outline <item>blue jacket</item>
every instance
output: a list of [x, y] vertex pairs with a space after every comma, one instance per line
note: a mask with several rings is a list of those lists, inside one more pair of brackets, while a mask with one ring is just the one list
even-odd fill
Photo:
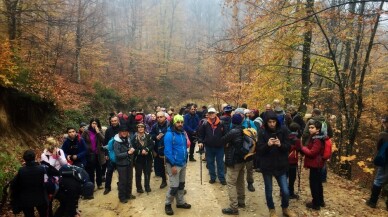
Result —
[[74, 161], [74, 165], [79, 165], [80, 163], [83, 164], [84, 168], [86, 165], [86, 155], [87, 153], [86, 144], [83, 138], [79, 138], [78, 140], [77, 136], [74, 140], [70, 140], [70, 138], [66, 138], [66, 139], [61, 148], [64, 151], [66, 159], [68, 155], [77, 155], [77, 159], [78, 160]]
[[184, 131], [180, 132], [176, 131], [172, 125], [171, 127], [169, 127], [165, 136], [164, 137], [164, 143], [165, 147], [164, 152], [166, 159], [167, 162], [173, 166], [177, 166], [181, 167], [185, 165], [187, 162], [187, 142], [186, 138], [185, 133]]
[[189, 113], [184, 116], [184, 130], [189, 134], [193, 134], [198, 129], [200, 120], [199, 116], [196, 114], [192, 115]]
[[255, 121], [250, 120], [249, 118], [245, 118], [242, 123], [243, 128], [254, 128], [256, 131], [257, 133], [258, 130], [254, 122]]

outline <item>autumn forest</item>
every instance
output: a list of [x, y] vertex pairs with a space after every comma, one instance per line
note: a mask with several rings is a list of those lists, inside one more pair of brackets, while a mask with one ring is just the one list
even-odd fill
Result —
[[[330, 165], [335, 172], [349, 179], [357, 180], [364, 185], [370, 185], [374, 172], [371, 160], [375, 151], [375, 138], [381, 129], [380, 118], [388, 113], [387, 105], [388, 99], [388, 5], [385, 1], [329, 0], [153, 0], [0, 0], [0, 86], [2, 92], [12, 91], [44, 107], [38, 107], [38, 113], [25, 113], [35, 115], [40, 112], [56, 114], [45, 118], [46, 123], [78, 123], [80, 115], [88, 118], [93, 114], [105, 119], [109, 112], [143, 107], [148, 113], [156, 105], [179, 107], [189, 102], [195, 102], [200, 105], [213, 104], [219, 110], [222, 103], [238, 106], [245, 102], [252, 108], [262, 109], [275, 98], [281, 99], [283, 105], [296, 105], [301, 113], [308, 113], [315, 107], [320, 108], [327, 117], [332, 117], [335, 127], [335, 153]], [[0, 130], [26, 129], [17, 123], [10, 106], [0, 106]], [[54, 126], [48, 129], [40, 129], [38, 135], [62, 131]], [[31, 120], [42, 121], [40, 117]], [[18, 104], [17, 111], [23, 107]], [[25, 107], [36, 108], [29, 104]]]

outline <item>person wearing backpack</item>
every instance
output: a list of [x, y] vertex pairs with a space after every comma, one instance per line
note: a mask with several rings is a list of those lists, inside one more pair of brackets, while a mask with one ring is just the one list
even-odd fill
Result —
[[[377, 170], [376, 174], [371, 191], [371, 195], [369, 200], [366, 203], [369, 207], [374, 208], [376, 208], [378, 199], [380, 195], [383, 186], [387, 183], [388, 179], [388, 116], [382, 119], [382, 121], [383, 130], [379, 135], [377, 141], [377, 156], [381, 155], [380, 156], [380, 159], [376, 159], [374, 160], [375, 164], [379, 164], [377, 166]], [[388, 198], [386, 202], [387, 209], [388, 211]]]
[[[217, 176], [222, 185], [227, 185], [225, 178], [224, 167], [223, 157], [224, 159], [224, 148], [221, 142], [221, 139], [224, 134], [223, 125], [219, 118], [217, 117], [215, 108], [208, 108], [208, 118], [203, 120], [206, 121], [199, 127], [198, 134], [199, 134], [198, 139], [198, 145], [201, 150], [205, 145], [206, 153], [206, 157], [207, 167], [209, 171], [210, 178], [209, 183], [211, 184], [215, 183]], [[216, 167], [214, 166], [216, 161]], [[217, 173], [215, 172], [217, 167]]]
[[243, 145], [243, 129], [242, 125], [243, 117], [241, 114], [233, 114], [231, 121], [232, 127], [229, 132], [222, 137], [221, 141], [224, 146], [225, 144], [225, 165], [228, 169], [227, 176], [227, 181], [229, 200], [229, 207], [222, 209], [222, 213], [226, 215], [238, 215], [239, 213], [238, 208], [245, 208], [245, 188], [244, 181], [245, 163], [244, 156], [245, 154], [241, 152]]
[[305, 156], [304, 161], [304, 167], [310, 169], [309, 180], [311, 193], [312, 197], [312, 201], [306, 204], [306, 207], [316, 210], [320, 210], [320, 207], [324, 207], [325, 205], [323, 192], [323, 188], [321, 176], [321, 171], [324, 165], [323, 153], [324, 151], [324, 144], [325, 146], [324, 140], [326, 136], [321, 132], [322, 124], [320, 121], [309, 121], [308, 128], [309, 128], [310, 136], [307, 146], [297, 147], [298, 151], [300, 149]]
[[174, 117], [172, 126], [169, 127], [166, 134], [164, 138], [164, 143], [165, 145], [164, 152], [166, 160], [166, 169], [169, 176], [169, 188], [166, 195], [165, 206], [165, 213], [168, 215], [173, 215], [174, 213], [171, 205], [176, 198], [176, 207], [183, 209], [190, 209], [191, 205], [187, 203], [184, 197], [184, 192], [186, 176], [187, 160], [188, 155], [187, 151], [188, 145], [188, 139], [183, 127], [184, 122], [184, 118], [180, 115], [175, 115]]
[[[308, 127], [309, 124], [315, 122], [313, 121], [318, 121], [322, 123], [321, 132], [322, 134], [330, 139], [333, 137], [333, 131], [331, 125], [321, 113], [321, 112], [318, 108], [314, 108], [311, 114], [312, 114], [312, 118], [308, 120], [302, 134], [302, 143], [304, 146], [308, 144], [310, 136], [309, 130]], [[322, 172], [321, 177], [323, 183], [327, 182], [327, 170], [326, 163], [325, 163], [321, 171]]]
[[40, 217], [44, 217], [48, 216], [49, 210], [48, 211], [49, 205], [48, 194], [47, 194], [44, 183], [44, 179], [45, 175], [52, 176], [57, 176], [60, 174], [54, 169], [52, 170], [41, 165], [35, 161], [35, 154], [33, 150], [26, 150], [23, 154], [23, 160], [25, 161], [25, 165], [19, 169], [17, 174], [12, 182], [11, 187], [13, 201], [11, 202], [17, 204], [26, 217], [34, 217], [34, 208], [36, 208], [38, 212]]
[[77, 136], [76, 129], [72, 127], [68, 127], [66, 133], [67, 131], [68, 136], [63, 143], [61, 148], [64, 152], [66, 158], [69, 163], [80, 167], [85, 168], [86, 164], [86, 155], [87, 151], [86, 148], [86, 144], [83, 138], [77, 138]]
[[162, 178], [162, 182], [160, 186], [161, 189], [166, 187], [167, 185], [167, 180], [165, 168], [164, 155], [164, 137], [167, 132], [168, 126], [169, 128], [169, 123], [165, 115], [165, 112], [161, 111], [160, 111], [158, 112], [157, 113], [157, 122], [152, 128], [150, 134], [152, 138], [154, 141], [154, 151], [153, 149], [154, 165], [155, 175], [160, 177]]
[[189, 154], [189, 161], [195, 162], [196, 161], [194, 158], [195, 142], [197, 135], [198, 137], [197, 132], [199, 125], [200, 118], [196, 113], [197, 109], [197, 105], [195, 104], [191, 104], [190, 108], [189, 113], [185, 114], [184, 117], [184, 129], [188, 135], [188, 137], [190, 141], [191, 144]]
[[[251, 111], [248, 109], [241, 108], [237, 108], [235, 112], [235, 114], [239, 114], [242, 115], [243, 119], [242, 125], [243, 129], [247, 129], [252, 128], [256, 133], [257, 136], [257, 130], [258, 130], [255, 124], [254, 125], [254, 121], [250, 120], [250, 119], [249, 115]], [[247, 187], [250, 192], [254, 192], [255, 190], [254, 186], [253, 185], [254, 180], [253, 177], [253, 159], [255, 156], [252, 157], [248, 159], [245, 163], [246, 171], [246, 175]]]
[[131, 143], [135, 149], [134, 156], [135, 171], [136, 183], [137, 193], [144, 193], [141, 183], [141, 177], [144, 172], [144, 188], [147, 193], [151, 192], [150, 183], [151, 168], [153, 159], [152, 155], [152, 151], [154, 147], [154, 142], [149, 134], [145, 132], [145, 126], [142, 122], [137, 125], [137, 131], [131, 139]]
[[113, 145], [116, 158], [116, 166], [118, 173], [118, 196], [121, 203], [127, 203], [129, 199], [134, 199], [136, 198], [132, 193], [133, 165], [133, 155], [135, 150], [130, 142], [129, 137], [129, 131], [126, 125], [121, 125], [118, 134], [114, 138], [114, 143]]
[[290, 124], [289, 128], [291, 132], [289, 135], [289, 137], [291, 144], [289, 153], [288, 158], [289, 166], [289, 170], [287, 174], [288, 178], [290, 197], [290, 199], [298, 199], [299, 195], [295, 194], [294, 188], [294, 184], [296, 179], [298, 164], [298, 152], [300, 152], [296, 149], [300, 149], [301, 145], [300, 134], [300, 127], [298, 123], [294, 122]]
[[[109, 157], [109, 150], [105, 150], [105, 155], [107, 167], [107, 170], [105, 176], [105, 189], [103, 193], [104, 195], [108, 194], [111, 190], [111, 185], [113, 173], [116, 167], [115, 162], [112, 161]], [[111, 124], [105, 132], [104, 142], [104, 146], [107, 146], [109, 142], [114, 136], [118, 134], [119, 130], [119, 120], [117, 116], [113, 116], [111, 119], [110, 124]]]
[[267, 111], [263, 129], [259, 131], [257, 151], [261, 161], [260, 168], [263, 176], [265, 188], [265, 195], [268, 209], [271, 217], [277, 216], [273, 200], [272, 193], [273, 190], [272, 183], [274, 177], [276, 179], [281, 191], [281, 205], [284, 216], [291, 217], [297, 216], [294, 212], [289, 209], [289, 191], [286, 174], [288, 171], [289, 166], [288, 159], [288, 155], [290, 148], [289, 135], [288, 130], [285, 126], [281, 126], [279, 121], [275, 112], [271, 111]]

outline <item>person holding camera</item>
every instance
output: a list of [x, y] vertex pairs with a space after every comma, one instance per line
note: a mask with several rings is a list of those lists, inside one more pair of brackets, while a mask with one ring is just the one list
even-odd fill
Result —
[[132, 190], [133, 168], [133, 155], [135, 150], [130, 142], [129, 138], [129, 131], [126, 125], [120, 125], [119, 132], [114, 138], [115, 141], [113, 146], [114, 148], [114, 152], [116, 156], [116, 169], [117, 167], [119, 181], [118, 186], [118, 196], [121, 203], [127, 203], [129, 199], [133, 199], [137, 198], [131, 194]]
[[295, 213], [288, 209], [289, 203], [289, 191], [286, 174], [289, 168], [288, 157], [290, 146], [288, 129], [284, 126], [282, 126], [278, 120], [276, 113], [272, 111], [268, 111], [266, 115], [264, 126], [264, 130], [259, 131], [257, 151], [261, 161], [260, 165], [265, 185], [265, 194], [267, 205], [270, 213], [270, 217], [276, 217], [276, 213], [272, 195], [272, 189], [273, 191], [272, 183], [273, 177], [276, 179], [281, 191], [281, 206], [283, 211], [283, 215], [290, 217], [296, 216]]

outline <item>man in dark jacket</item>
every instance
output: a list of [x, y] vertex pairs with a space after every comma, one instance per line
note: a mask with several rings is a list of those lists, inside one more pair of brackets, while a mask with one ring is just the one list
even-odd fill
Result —
[[157, 124], [153, 125], [150, 134], [155, 143], [154, 148], [154, 163], [155, 175], [163, 177], [162, 178], [162, 182], [160, 186], [160, 188], [165, 188], [167, 185], [167, 181], [164, 163], [164, 137], [167, 132], [169, 125], [164, 112], [160, 111], [157, 114]]
[[[199, 145], [200, 150], [205, 144], [206, 152], [206, 160], [210, 176], [210, 180], [209, 183], [214, 184], [217, 176], [222, 185], [227, 185], [225, 178], [223, 157], [224, 159], [224, 148], [221, 142], [221, 138], [224, 133], [223, 126], [220, 120], [217, 116], [215, 108], [210, 108], [208, 111], [208, 117], [204, 123], [199, 127], [199, 135], [198, 139]], [[217, 175], [215, 169], [215, 160], [217, 165]]]
[[72, 164], [77, 166], [80, 167], [85, 168], [86, 164], [86, 155], [87, 151], [86, 148], [86, 144], [83, 138], [78, 138], [76, 132], [75, 128], [71, 127], [69, 127], [68, 129], [67, 127], [67, 132], [68, 136], [64, 142], [61, 148], [64, 152], [67, 160], [72, 162]]
[[44, 182], [44, 175], [47, 174], [51, 176], [57, 176], [59, 175], [58, 171], [46, 169], [42, 166], [35, 162], [35, 154], [33, 150], [28, 150], [23, 153], [23, 158], [25, 162], [25, 166], [20, 168], [16, 177], [11, 187], [13, 191], [13, 197], [15, 203], [18, 203], [26, 217], [34, 217], [34, 207], [36, 207], [38, 211], [40, 216], [43, 217], [48, 215], [48, 203], [49, 205], [48, 195], [46, 192]]
[[194, 158], [195, 142], [195, 138], [197, 135], [197, 130], [199, 125], [200, 119], [198, 115], [196, 113], [197, 107], [194, 103], [190, 108], [189, 113], [184, 116], [184, 129], [188, 135], [191, 145], [190, 148], [189, 157], [189, 161], [196, 161]]
[[[105, 176], [105, 189], [103, 194], [105, 195], [109, 193], [111, 190], [111, 185], [113, 173], [116, 167], [115, 163], [111, 162], [109, 159], [108, 151], [106, 149], [105, 154], [105, 156], [107, 160], [106, 165], [107, 163], [107, 170]], [[108, 145], [108, 143], [119, 131], [119, 120], [117, 116], [113, 116], [111, 119], [111, 126], [106, 130], [104, 140], [104, 146]]]
[[113, 147], [114, 145], [114, 151], [116, 158], [116, 164], [119, 177], [118, 192], [118, 196], [121, 203], [127, 203], [129, 199], [133, 199], [137, 198], [131, 194], [132, 190], [133, 168], [133, 154], [135, 150], [130, 143], [128, 136], [129, 136], [129, 130], [125, 125], [121, 125], [119, 131], [119, 133], [114, 137], [115, 141]]
[[272, 180], [274, 176], [277, 181], [278, 182], [282, 195], [281, 205], [284, 215], [290, 217], [296, 216], [297, 215], [288, 209], [289, 203], [289, 191], [287, 181], [287, 173], [289, 165], [288, 162], [288, 155], [290, 147], [289, 137], [287, 128], [285, 126], [281, 126], [275, 112], [268, 111], [266, 115], [264, 126], [264, 130], [259, 131], [259, 134], [257, 150], [261, 160], [261, 164], [260, 165], [264, 180], [266, 201], [270, 212], [270, 216], [276, 216], [275, 208], [272, 196]]
[[234, 114], [232, 117], [232, 128], [226, 135], [222, 137], [222, 144], [226, 144], [225, 151], [225, 164], [228, 169], [227, 176], [228, 193], [229, 197], [230, 204], [228, 208], [222, 209], [222, 213], [228, 215], [239, 215], [238, 207], [242, 208], [245, 207], [245, 189], [244, 180], [245, 164], [244, 155], [241, 151], [243, 144], [243, 129], [242, 125], [243, 117], [239, 114]]

